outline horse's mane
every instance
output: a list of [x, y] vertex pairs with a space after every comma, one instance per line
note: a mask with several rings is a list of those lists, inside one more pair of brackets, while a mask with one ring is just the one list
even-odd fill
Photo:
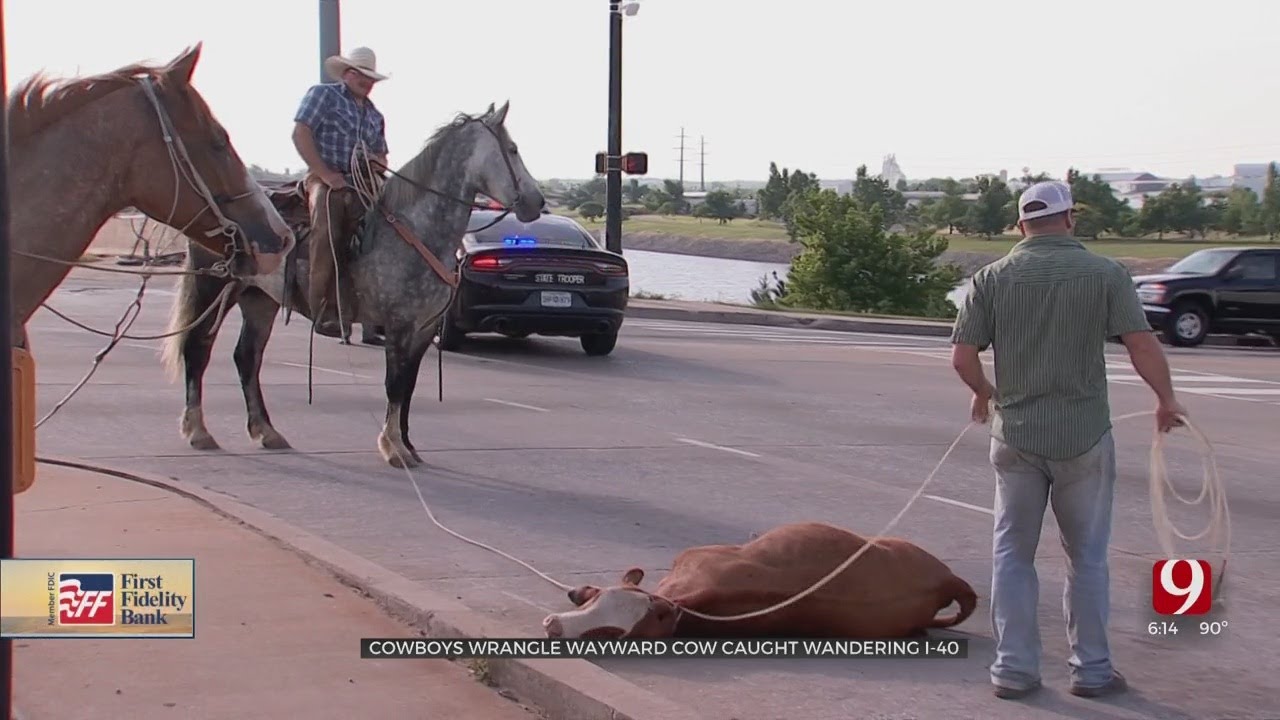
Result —
[[11, 141], [20, 141], [47, 128], [74, 111], [115, 91], [129, 86], [141, 76], [149, 76], [159, 85], [163, 80], [162, 69], [141, 63], [134, 63], [110, 72], [84, 77], [65, 79], [50, 78], [41, 71], [16, 84], [7, 101], [6, 113]]
[[[483, 121], [485, 114], [473, 115], [459, 112], [453, 119], [437, 128], [424, 143], [423, 150], [407, 162], [397, 173], [417, 183], [431, 187], [436, 186], [431, 182], [430, 173], [434, 168], [439, 155], [446, 145], [442, 140], [471, 122]], [[414, 202], [423, 195], [420, 189], [393, 176], [384, 186], [383, 194], [389, 206], [393, 207]]]

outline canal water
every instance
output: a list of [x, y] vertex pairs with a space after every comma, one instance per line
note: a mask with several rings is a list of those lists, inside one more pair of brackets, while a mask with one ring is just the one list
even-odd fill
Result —
[[[751, 291], [758, 287], [762, 277], [767, 277], [771, 285], [774, 281], [773, 274], [785, 281], [790, 266], [785, 263], [772, 263], [655, 252], [629, 249], [624, 252], [630, 268], [630, 278], [632, 294], [657, 294], [669, 299], [746, 304], [751, 304]], [[959, 303], [963, 297], [964, 285], [953, 290], [949, 296], [953, 303]]]

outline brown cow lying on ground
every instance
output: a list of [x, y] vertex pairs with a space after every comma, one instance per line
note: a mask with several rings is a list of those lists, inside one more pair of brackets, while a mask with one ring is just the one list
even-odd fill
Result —
[[[542, 623], [548, 637], [584, 638], [735, 637], [832, 637], [866, 639], [900, 638], [921, 635], [929, 628], [947, 628], [961, 623], [973, 613], [978, 598], [971, 586], [930, 553], [902, 539], [881, 539], [826, 585], [798, 601], [766, 615], [735, 621], [713, 621], [676, 611], [679, 607], [715, 616], [731, 616], [758, 610], [791, 598], [834, 570], [867, 542], [863, 537], [829, 524], [808, 522], [781, 526], [743, 545], [714, 545], [691, 548], [677, 555], [671, 570], [652, 594], [639, 587], [644, 571], [635, 567], [623, 575], [623, 585], [605, 588], [579, 586], [567, 594], [578, 609], [548, 616]], [[956, 613], [939, 618], [935, 615], [954, 601], [960, 606]]]

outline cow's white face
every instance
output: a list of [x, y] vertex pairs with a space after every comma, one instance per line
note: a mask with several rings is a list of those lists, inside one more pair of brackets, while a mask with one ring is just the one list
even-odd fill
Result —
[[548, 637], [579, 638], [641, 637], [646, 638], [669, 637], [673, 635], [678, 617], [677, 609], [671, 602], [650, 594], [638, 587], [644, 571], [634, 567], [623, 576], [623, 585], [603, 589], [593, 586], [582, 586], [569, 591], [568, 597], [580, 609], [549, 615], [542, 623]]

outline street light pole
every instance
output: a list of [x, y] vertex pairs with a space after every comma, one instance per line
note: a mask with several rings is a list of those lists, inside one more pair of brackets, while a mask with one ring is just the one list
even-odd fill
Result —
[[618, 253], [622, 252], [621, 234], [622, 188], [621, 180], [622, 126], [622, 25], [623, 19], [620, 6], [622, 0], [609, 0], [610, 39], [609, 46], [609, 95], [606, 188], [606, 249]]
[[340, 53], [340, 13], [339, 0], [319, 0], [319, 25], [320, 83], [334, 82], [324, 70], [324, 59]]

